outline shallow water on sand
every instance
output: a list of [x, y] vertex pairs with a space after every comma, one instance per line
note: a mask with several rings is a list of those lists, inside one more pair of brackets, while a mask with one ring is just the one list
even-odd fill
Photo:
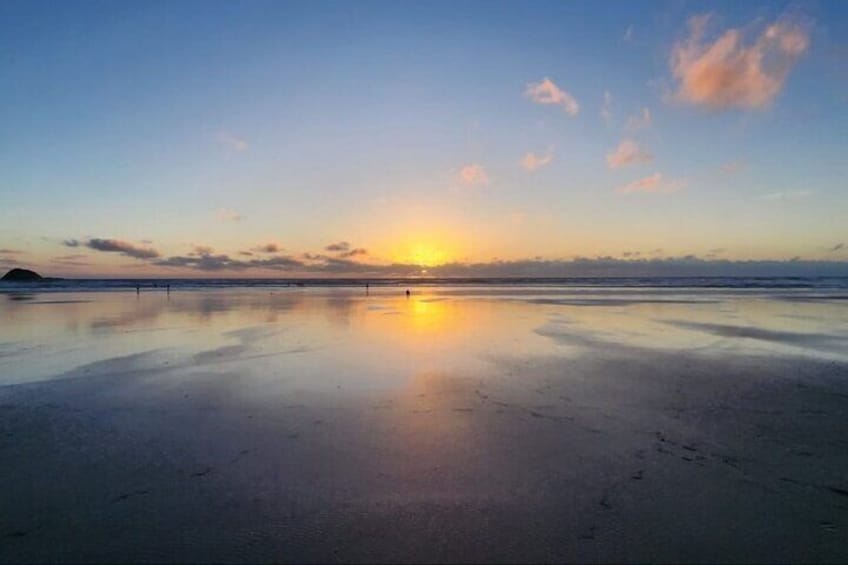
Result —
[[429, 371], [480, 371], [496, 356], [581, 355], [593, 350], [625, 347], [818, 356], [845, 359], [848, 354], [848, 300], [808, 291], [761, 292], [694, 289], [594, 289], [519, 287], [438, 287], [417, 289], [408, 299], [398, 288], [379, 288], [366, 294], [362, 289], [231, 289], [179, 292], [107, 292], [0, 295], [0, 385], [107, 371], [153, 369], [176, 372], [221, 366], [257, 374], [266, 385], [276, 376], [292, 385], [321, 388], [343, 384], [355, 389], [405, 386], [417, 373]]
[[0, 293], [0, 560], [431, 561], [608, 560], [848, 560], [848, 482], [848, 443], [843, 437], [848, 407], [848, 300], [837, 291], [797, 289], [673, 289], [444, 286], [415, 288], [409, 298], [399, 288], [235, 288], [186, 291]]

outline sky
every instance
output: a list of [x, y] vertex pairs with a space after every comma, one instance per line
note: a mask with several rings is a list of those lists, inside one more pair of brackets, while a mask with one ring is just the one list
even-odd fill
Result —
[[848, 274], [848, 2], [830, 2], [374, 2], [188, 2], [49, 2], [8, 0], [0, 4], [0, 267], [24, 266], [52, 276], [105, 277], [425, 275], [768, 274]]

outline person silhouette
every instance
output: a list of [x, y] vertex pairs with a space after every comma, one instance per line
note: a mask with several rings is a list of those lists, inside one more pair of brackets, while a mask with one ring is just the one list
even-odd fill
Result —
[[407, 298], [411, 297], [410, 296], [410, 290], [408, 289], [406, 289], [405, 293]]

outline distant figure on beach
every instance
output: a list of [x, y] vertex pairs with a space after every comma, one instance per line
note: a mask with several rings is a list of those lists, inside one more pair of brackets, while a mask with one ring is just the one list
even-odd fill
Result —
[[136, 284], [136, 289], [138, 295], [140, 292], [140, 284]]
[[408, 289], [407, 288], [405, 293], [407, 298], [411, 297], [410, 296], [410, 290]]
[[366, 295], [370, 294], [369, 293], [370, 286], [369, 283], [366, 283], [365, 288], [366, 286]]

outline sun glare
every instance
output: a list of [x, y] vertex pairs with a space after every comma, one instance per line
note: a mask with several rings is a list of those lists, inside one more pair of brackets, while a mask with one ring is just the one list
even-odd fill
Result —
[[433, 267], [444, 263], [448, 261], [448, 254], [442, 249], [431, 245], [419, 244], [411, 247], [404, 257], [403, 262], [424, 267]]

